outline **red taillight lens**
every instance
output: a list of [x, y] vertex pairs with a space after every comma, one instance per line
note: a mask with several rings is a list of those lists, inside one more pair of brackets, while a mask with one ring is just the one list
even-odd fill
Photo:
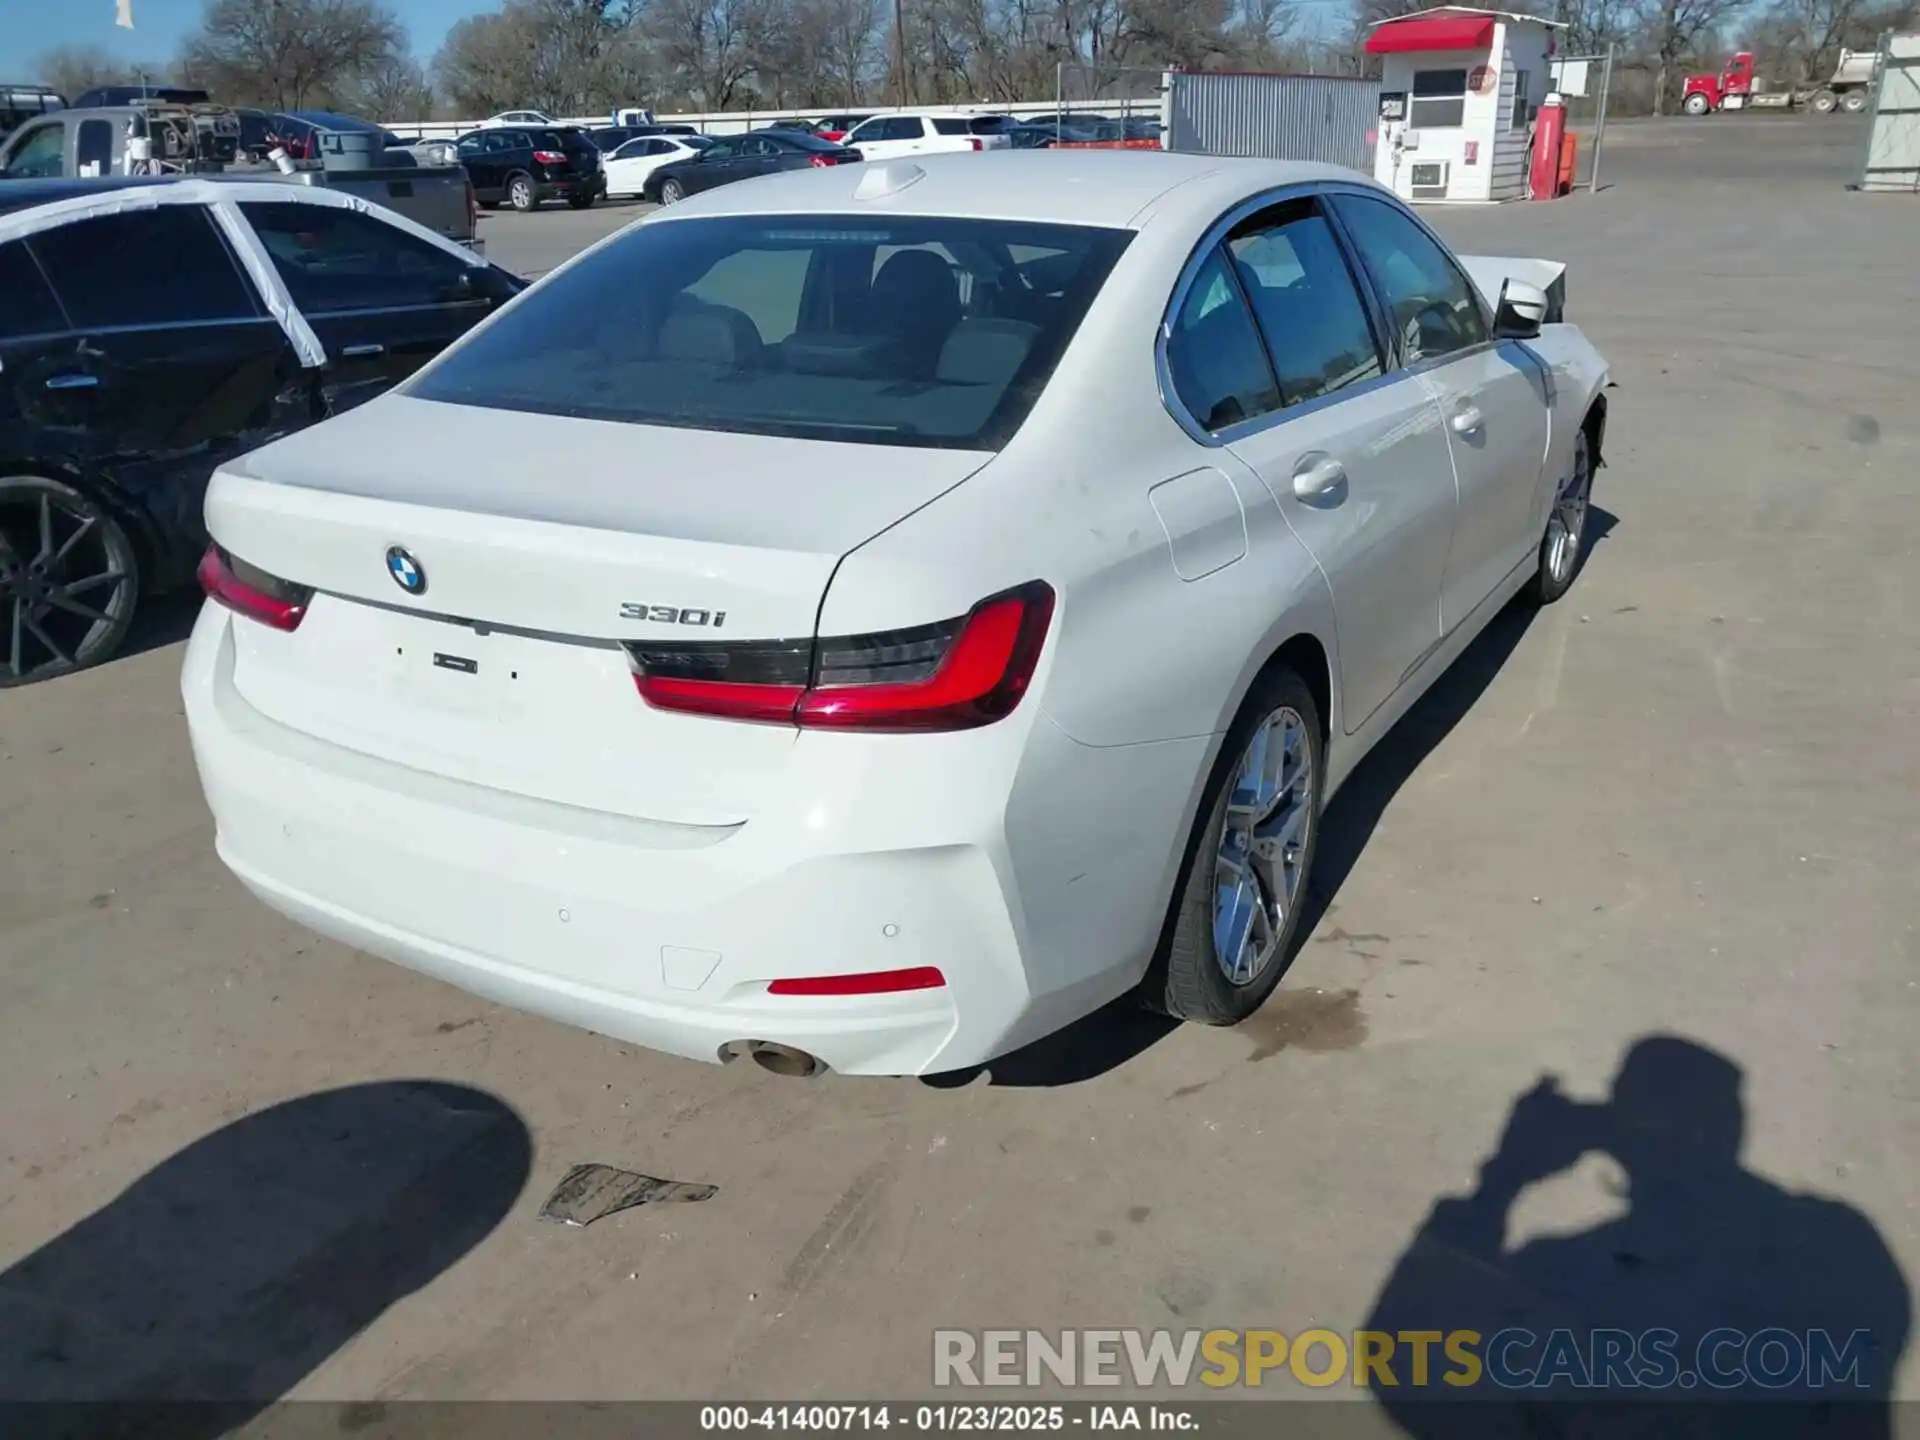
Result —
[[553, 166], [563, 165], [567, 163], [565, 154], [559, 152], [544, 150], [534, 150], [533, 159], [538, 163]]
[[303, 619], [314, 593], [311, 588], [288, 582], [237, 559], [217, 545], [210, 545], [198, 567], [198, 580], [207, 596], [251, 619], [283, 631], [294, 631]]
[[978, 137], [970, 137], [969, 141], [970, 149], [975, 152], [980, 152], [984, 150], [984, 143], [982, 139]]
[[901, 631], [820, 640], [675, 645], [628, 642], [638, 692], [655, 708], [744, 720], [884, 732], [951, 731], [986, 725], [1013, 712], [1031, 682], [1050, 623], [1055, 593], [1041, 581], [984, 600], [962, 619]]
[[826, 154], [816, 153], [810, 157], [809, 163], [812, 168], [829, 168], [837, 163], [838, 157]]
[[845, 996], [893, 993], [945, 987], [944, 975], [938, 968], [928, 966], [880, 972], [772, 980], [768, 988], [768, 994], [791, 996]]

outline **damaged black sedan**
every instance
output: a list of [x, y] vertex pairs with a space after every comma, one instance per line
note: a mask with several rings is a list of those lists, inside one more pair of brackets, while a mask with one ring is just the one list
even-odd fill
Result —
[[9, 182], [0, 187], [0, 688], [34, 682], [108, 659], [122, 646], [142, 597], [189, 585], [206, 541], [200, 510], [209, 476], [222, 461], [356, 405], [403, 379], [525, 286], [522, 281], [396, 214], [322, 189], [276, 183], [184, 178]]

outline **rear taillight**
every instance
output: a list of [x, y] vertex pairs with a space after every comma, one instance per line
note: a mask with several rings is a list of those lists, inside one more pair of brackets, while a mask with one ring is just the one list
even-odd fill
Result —
[[839, 156], [817, 153], [811, 156], [809, 162], [811, 167], [818, 168], [830, 168], [839, 162]]
[[985, 149], [984, 142], [980, 137], [969, 137], [969, 145], [971, 150], [975, 152], [980, 152]]
[[741, 720], [791, 724], [803, 727], [902, 732], [959, 730], [989, 724], [1012, 712], [1030, 684], [1050, 623], [1055, 593], [1038, 581], [984, 600], [961, 619], [905, 630], [839, 638], [756, 642], [626, 643], [640, 695], [655, 708]]
[[299, 626], [313, 597], [312, 589], [279, 578], [240, 560], [216, 545], [210, 545], [198, 567], [198, 579], [206, 595], [242, 615], [282, 631], [293, 631]]
[[538, 163], [553, 166], [564, 165], [568, 162], [564, 153], [547, 150], [534, 150], [532, 159]]

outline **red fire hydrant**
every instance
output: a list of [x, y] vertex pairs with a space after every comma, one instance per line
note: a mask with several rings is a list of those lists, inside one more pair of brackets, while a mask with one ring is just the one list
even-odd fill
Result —
[[1561, 192], [1560, 173], [1566, 115], [1563, 98], [1557, 93], [1550, 93], [1543, 100], [1536, 119], [1529, 180], [1530, 195], [1533, 200], [1556, 199]]

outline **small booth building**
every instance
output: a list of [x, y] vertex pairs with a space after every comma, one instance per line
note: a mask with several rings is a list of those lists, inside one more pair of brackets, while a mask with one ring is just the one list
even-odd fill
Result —
[[1526, 199], [1532, 122], [1548, 89], [1558, 23], [1527, 14], [1444, 5], [1373, 25], [1365, 49], [1381, 57], [1382, 71], [1375, 177], [1404, 198], [1418, 202], [1495, 202]]

